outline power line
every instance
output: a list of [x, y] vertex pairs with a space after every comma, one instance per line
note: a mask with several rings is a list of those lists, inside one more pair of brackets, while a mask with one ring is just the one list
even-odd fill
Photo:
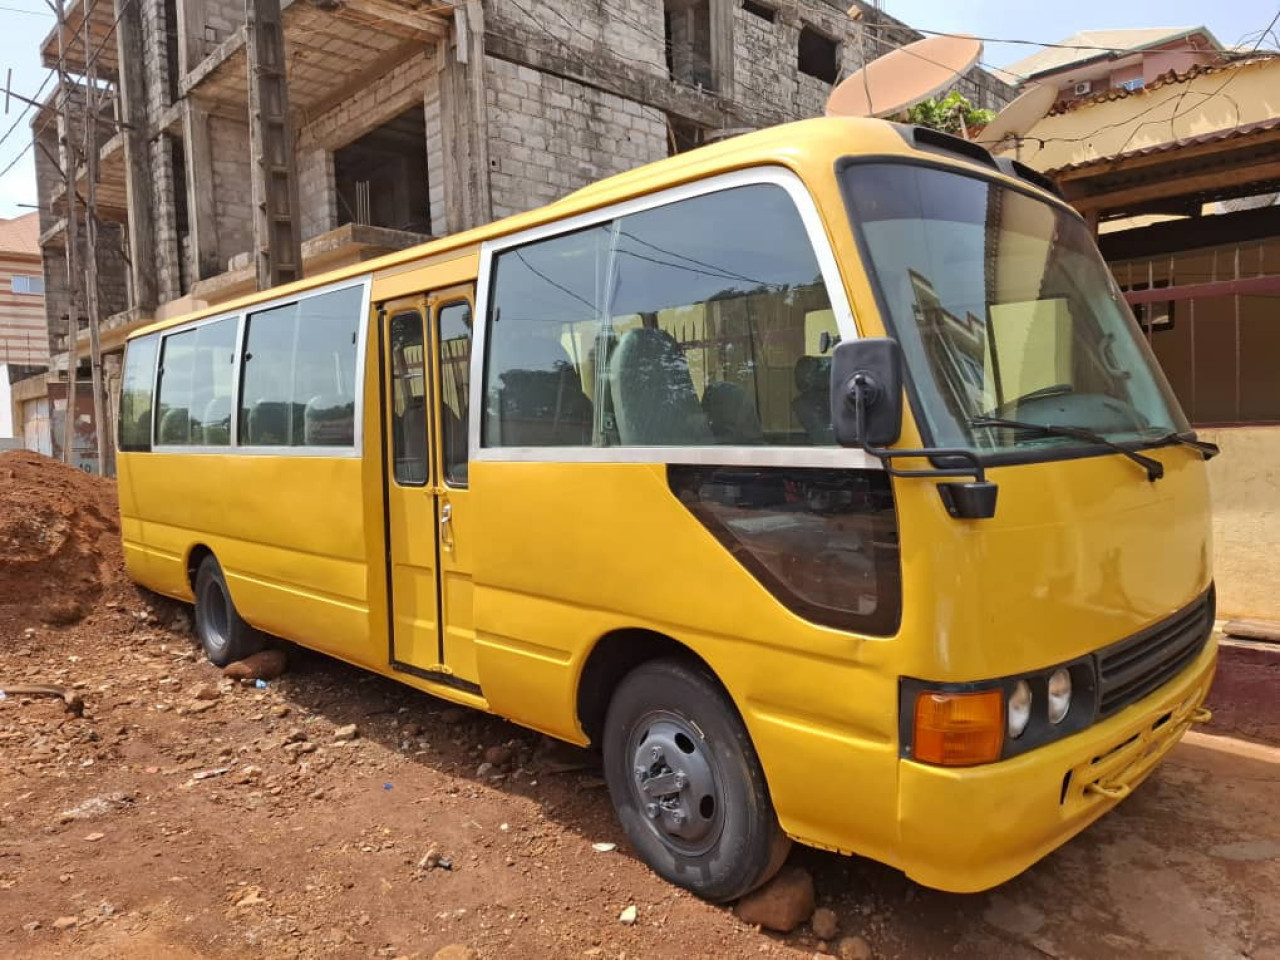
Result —
[[[96, 65], [108, 41], [112, 38], [121, 19], [135, 0], [124, 0], [114, 18], [111, 26], [85, 61], [86, 71]], [[0, 178], [10, 172], [34, 145], [36, 140], [55, 118], [51, 113], [39, 128], [33, 132], [32, 140], [28, 142], [0, 173]], [[72, 33], [67, 45], [75, 43], [80, 33], [89, 24], [92, 8], [97, 3], [91, 3], [90, 8], [82, 19], [80, 25]], [[1, 146], [17, 126], [32, 104], [28, 103], [27, 107], [10, 128], [0, 139]], [[51, 68], [49, 73], [31, 100], [37, 100], [50, 79], [56, 74]], [[105, 118], [97, 117], [96, 122], [102, 122]], [[65, 65], [65, 55], [63, 59]]]
[[54, 75], [53, 71], [49, 70], [40, 86], [30, 99], [22, 98], [26, 101], [23, 109], [19, 112], [11, 126], [0, 137], [0, 146], [6, 141], [18, 127], [22, 120], [31, 109], [34, 103], [39, 101], [40, 96]]
[[0, 5], [0, 10], [8, 12], [23, 14], [33, 16], [55, 16], [48, 11], [31, 10], [15, 7]]
[[0, 170], [0, 178], [2, 178], [10, 172], [34, 145], [34, 137], [33, 140], [24, 145], [23, 149], [17, 154], [3, 170]]
[[1121, 54], [1131, 54], [1139, 51], [1141, 47], [1119, 47], [1084, 44], [1074, 44], [1059, 42], [1046, 42], [1030, 40], [981, 36], [953, 31], [940, 31], [921, 28], [905, 24], [864, 23], [865, 27], [881, 31], [898, 30], [912, 31], [929, 36], [970, 37], [984, 42], [1033, 46], [1054, 49], [1081, 50]]

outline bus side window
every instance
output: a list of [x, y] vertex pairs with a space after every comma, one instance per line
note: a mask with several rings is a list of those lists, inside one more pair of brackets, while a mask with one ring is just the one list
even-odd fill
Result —
[[611, 222], [501, 251], [495, 259], [486, 367], [483, 443], [486, 447], [583, 446], [833, 445], [826, 383], [827, 361], [812, 351], [822, 333], [836, 329], [831, 304], [808, 233], [791, 196], [778, 184], [759, 183], [716, 191], [629, 214]]
[[187, 330], [165, 336], [162, 345], [157, 392], [156, 445], [190, 445], [191, 409], [194, 359], [197, 330]]
[[472, 334], [471, 304], [463, 301], [444, 305], [438, 309], [437, 316], [439, 338], [442, 404], [440, 425], [444, 455], [443, 472], [447, 483], [465, 487], [468, 477], [468, 456], [469, 380]]
[[357, 286], [314, 295], [250, 314], [247, 320], [240, 402], [241, 444], [253, 446], [353, 447], [355, 440], [355, 388], [357, 349], [363, 290]]
[[[761, 183], [729, 188], [621, 217], [611, 258], [616, 274], [607, 285], [612, 294], [607, 313], [616, 318], [639, 314], [643, 327], [620, 333], [609, 367], [609, 383], [621, 444], [646, 446], [729, 445], [832, 445], [824, 362], [814, 354], [820, 330], [835, 331], [831, 305], [812, 244], [793, 200], [782, 186]], [[810, 412], [811, 391], [821, 404]]]
[[582, 324], [598, 325], [610, 233], [607, 223], [533, 243], [499, 254], [495, 261], [485, 373], [482, 442], [487, 447], [591, 446], [596, 412], [583, 373], [586, 357], [579, 353], [577, 340], [564, 334]]
[[129, 341], [123, 371], [118, 419], [119, 431], [119, 449], [124, 452], [150, 451], [151, 447], [151, 430], [153, 395], [159, 337], [154, 335]]
[[402, 486], [422, 486], [428, 479], [427, 400], [425, 382], [423, 323], [421, 316], [415, 309], [395, 314], [390, 321], [389, 336], [390, 344], [393, 466], [395, 481]]

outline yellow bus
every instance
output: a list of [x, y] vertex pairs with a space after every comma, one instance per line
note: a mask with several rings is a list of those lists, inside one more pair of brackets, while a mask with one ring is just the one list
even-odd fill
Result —
[[935, 888], [972, 892], [1005, 882], [1125, 798], [1197, 720], [1217, 661], [1205, 460], [1217, 451], [1195, 439], [1082, 221], [1036, 172], [944, 134], [880, 121], [828, 117], [744, 135], [602, 181], [543, 209], [137, 331], [128, 342], [119, 419], [119, 488], [127, 569], [141, 585], [194, 604], [198, 635], [214, 664], [241, 658], [272, 634], [571, 743], [599, 748], [615, 810], [635, 851], [660, 875], [711, 900], [732, 900], [777, 870], [792, 841], [882, 861]]

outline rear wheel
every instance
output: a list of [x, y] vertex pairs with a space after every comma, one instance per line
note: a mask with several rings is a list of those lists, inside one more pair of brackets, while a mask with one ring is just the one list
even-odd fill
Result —
[[714, 678], [702, 668], [676, 660], [658, 660], [643, 664], [622, 680], [610, 704], [602, 738], [606, 779], [617, 813], [630, 842], [649, 865], [664, 878], [711, 901], [728, 901], [741, 896], [768, 880], [783, 864], [790, 844], [778, 825], [758, 758], [737, 712]]
[[240, 617], [233, 604], [220, 566], [213, 556], [208, 556], [202, 562], [198, 570], [195, 583], [195, 626], [197, 635], [209, 660], [220, 668], [242, 659], [263, 648], [261, 635]]

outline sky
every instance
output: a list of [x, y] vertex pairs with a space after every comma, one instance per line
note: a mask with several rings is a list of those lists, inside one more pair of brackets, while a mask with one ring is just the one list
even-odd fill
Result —
[[[1252, 44], [1280, 9], [1280, 0], [1224, 0], [1211, 4], [1201, 0], [1072, 0], [1068, 4], [1014, 0], [883, 0], [885, 12], [916, 27], [930, 30], [963, 32], [1003, 40], [1057, 42], [1081, 30], [1132, 27], [1171, 26], [1207, 26], [1224, 45]], [[12, 90], [31, 98], [48, 75], [40, 65], [37, 47], [53, 26], [53, 18], [43, 0], [0, 0], [0, 86], [12, 68]], [[11, 170], [0, 176], [0, 217], [14, 217], [30, 210], [22, 205], [36, 203], [34, 168], [29, 148]], [[987, 43], [982, 62], [1003, 67], [1035, 51], [1035, 46], [1005, 43]], [[30, 141], [28, 116], [0, 144], [0, 171], [4, 171]], [[0, 138], [4, 136], [25, 106], [14, 99], [7, 114], [0, 113]], [[1264, 46], [1274, 50], [1280, 41], [1274, 35], [1262, 41]]]

